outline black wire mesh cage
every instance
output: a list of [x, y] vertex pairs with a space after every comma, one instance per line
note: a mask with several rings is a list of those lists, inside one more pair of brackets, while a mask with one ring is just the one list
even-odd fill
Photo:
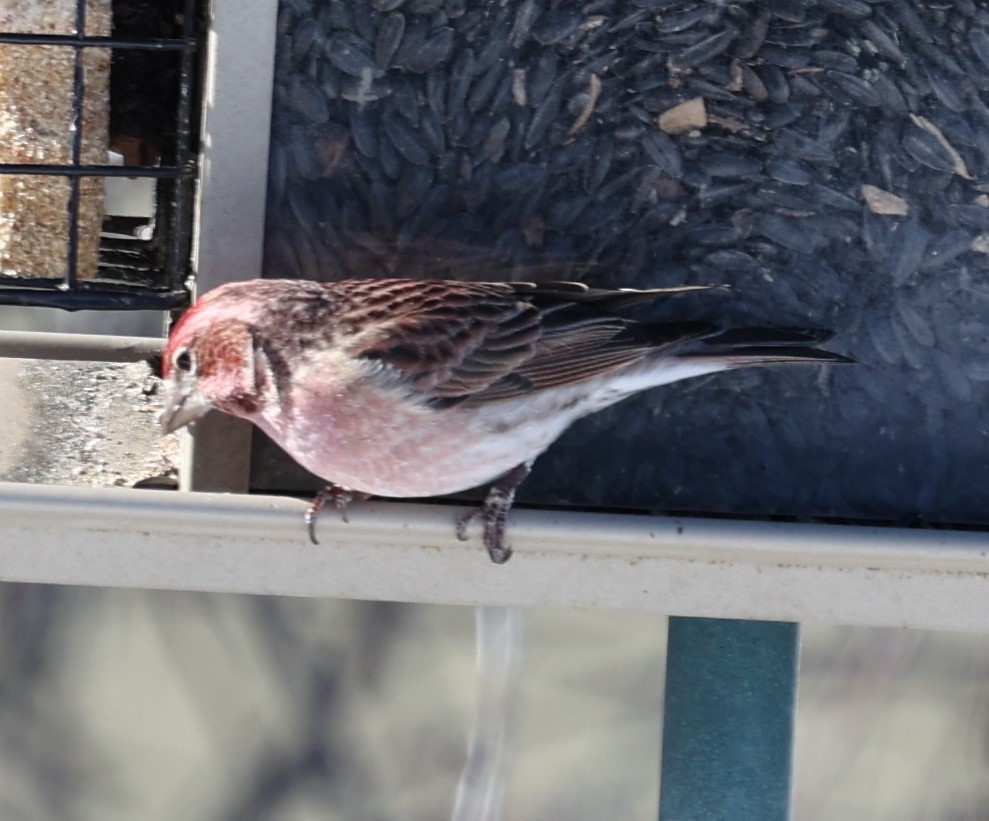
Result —
[[198, 54], [205, 3], [190, 0], [12, 0], [0, 9], [0, 304], [44, 306], [68, 309], [167, 309], [187, 302], [196, 160]]

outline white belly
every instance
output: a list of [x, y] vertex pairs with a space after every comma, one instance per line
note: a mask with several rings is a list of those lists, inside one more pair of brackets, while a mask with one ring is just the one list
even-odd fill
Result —
[[448, 494], [485, 484], [543, 452], [577, 416], [571, 413], [537, 414], [539, 403], [514, 401], [497, 403], [480, 408], [435, 410], [382, 398], [368, 403], [315, 402], [304, 408], [297, 406], [294, 420], [257, 416], [253, 421], [305, 468], [329, 482], [380, 496], [417, 497]]
[[723, 363], [698, 360], [688, 362], [674, 360], [655, 364], [649, 372], [630, 373], [577, 387], [543, 391], [525, 397], [466, 408], [457, 406], [441, 411], [414, 403], [401, 391], [369, 382], [343, 392], [325, 389], [293, 392], [288, 415], [274, 408], [249, 417], [305, 468], [332, 483], [378, 496], [417, 497], [448, 494], [486, 484], [520, 464], [537, 458], [576, 419], [601, 409], [645, 388], [725, 368]]

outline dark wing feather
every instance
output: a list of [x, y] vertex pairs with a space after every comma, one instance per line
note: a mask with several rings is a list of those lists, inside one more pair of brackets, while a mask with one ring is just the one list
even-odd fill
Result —
[[591, 289], [578, 283], [465, 283], [444, 281], [370, 280], [337, 283], [333, 286], [352, 301], [339, 322], [346, 332], [347, 350], [360, 358], [380, 362], [398, 374], [429, 401], [444, 406], [467, 400], [475, 404], [521, 396], [527, 393], [576, 383], [617, 371], [661, 350], [712, 333], [716, 328], [706, 323], [639, 323], [610, 315], [610, 310], [695, 288], [642, 291], [608, 291]]
[[[717, 331], [717, 327], [706, 322], [677, 322], [643, 323], [607, 316], [591, 320], [577, 316], [577, 311], [563, 311], [544, 317], [544, 335], [537, 344], [533, 356], [518, 366], [514, 374], [525, 379], [530, 390], [543, 390], [565, 386], [620, 371], [640, 361], [677, 347], [688, 341], [705, 337]], [[519, 395], [519, 391], [506, 390], [506, 385], [497, 384], [475, 397], [475, 401], [487, 401]]]
[[497, 283], [469, 283], [409, 280], [343, 281], [332, 286], [351, 297], [351, 304], [341, 319], [348, 351], [357, 357], [382, 363], [408, 381], [411, 387], [432, 400], [458, 399], [473, 394], [502, 378], [531, 356], [533, 344], [541, 335], [539, 310], [515, 297], [509, 286]]
[[744, 345], [763, 346], [790, 346], [801, 347], [826, 343], [834, 337], [834, 332], [826, 329], [815, 329], [768, 327], [727, 328], [709, 341], [711, 346], [735, 347]]
[[692, 285], [653, 289], [597, 289], [578, 282], [514, 282], [509, 284], [517, 294], [528, 299], [535, 305], [551, 310], [564, 305], [573, 304], [593, 305], [602, 311], [613, 311], [666, 297], [677, 296], [692, 292], [728, 289], [728, 285]]

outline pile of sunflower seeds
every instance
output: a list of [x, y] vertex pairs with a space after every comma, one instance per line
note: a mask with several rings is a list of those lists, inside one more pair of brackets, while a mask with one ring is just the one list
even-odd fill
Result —
[[348, 276], [421, 275], [485, 278], [579, 278], [598, 285], [732, 284], [731, 292], [660, 306], [659, 314], [770, 324], [821, 325], [839, 330], [838, 347], [861, 361], [856, 368], [741, 373], [658, 391], [579, 424], [527, 486], [531, 500], [745, 513], [983, 522], [989, 475], [986, 427], [979, 418], [989, 376], [989, 276], [989, 5], [965, 0], [780, 0], [724, 2], [590, 0], [582, 4], [537, 0], [467, 3], [462, 0], [283, 0], [280, 12], [267, 226], [266, 275], [324, 279]]

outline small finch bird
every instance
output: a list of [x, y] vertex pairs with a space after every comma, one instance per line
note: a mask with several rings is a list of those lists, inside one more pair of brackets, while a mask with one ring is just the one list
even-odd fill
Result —
[[[641, 391], [681, 379], [752, 365], [847, 362], [851, 359], [812, 347], [831, 338], [830, 331], [782, 328], [721, 329], [707, 322], [638, 321], [614, 315], [617, 309], [706, 286], [645, 290], [600, 290], [577, 283], [487, 283], [382, 279], [321, 283], [293, 280], [258, 280], [224, 285], [203, 296], [174, 326], [163, 355], [162, 374], [168, 391], [161, 426], [169, 434], [214, 409], [252, 421], [309, 471], [333, 483], [316, 497], [306, 516], [313, 543], [316, 512], [329, 500], [343, 511], [350, 499], [370, 496], [423, 497], [447, 494], [493, 482], [483, 507], [484, 541], [492, 561], [502, 564], [510, 555], [504, 532], [515, 491], [536, 459], [576, 420]], [[470, 515], [457, 526], [462, 538]]]

